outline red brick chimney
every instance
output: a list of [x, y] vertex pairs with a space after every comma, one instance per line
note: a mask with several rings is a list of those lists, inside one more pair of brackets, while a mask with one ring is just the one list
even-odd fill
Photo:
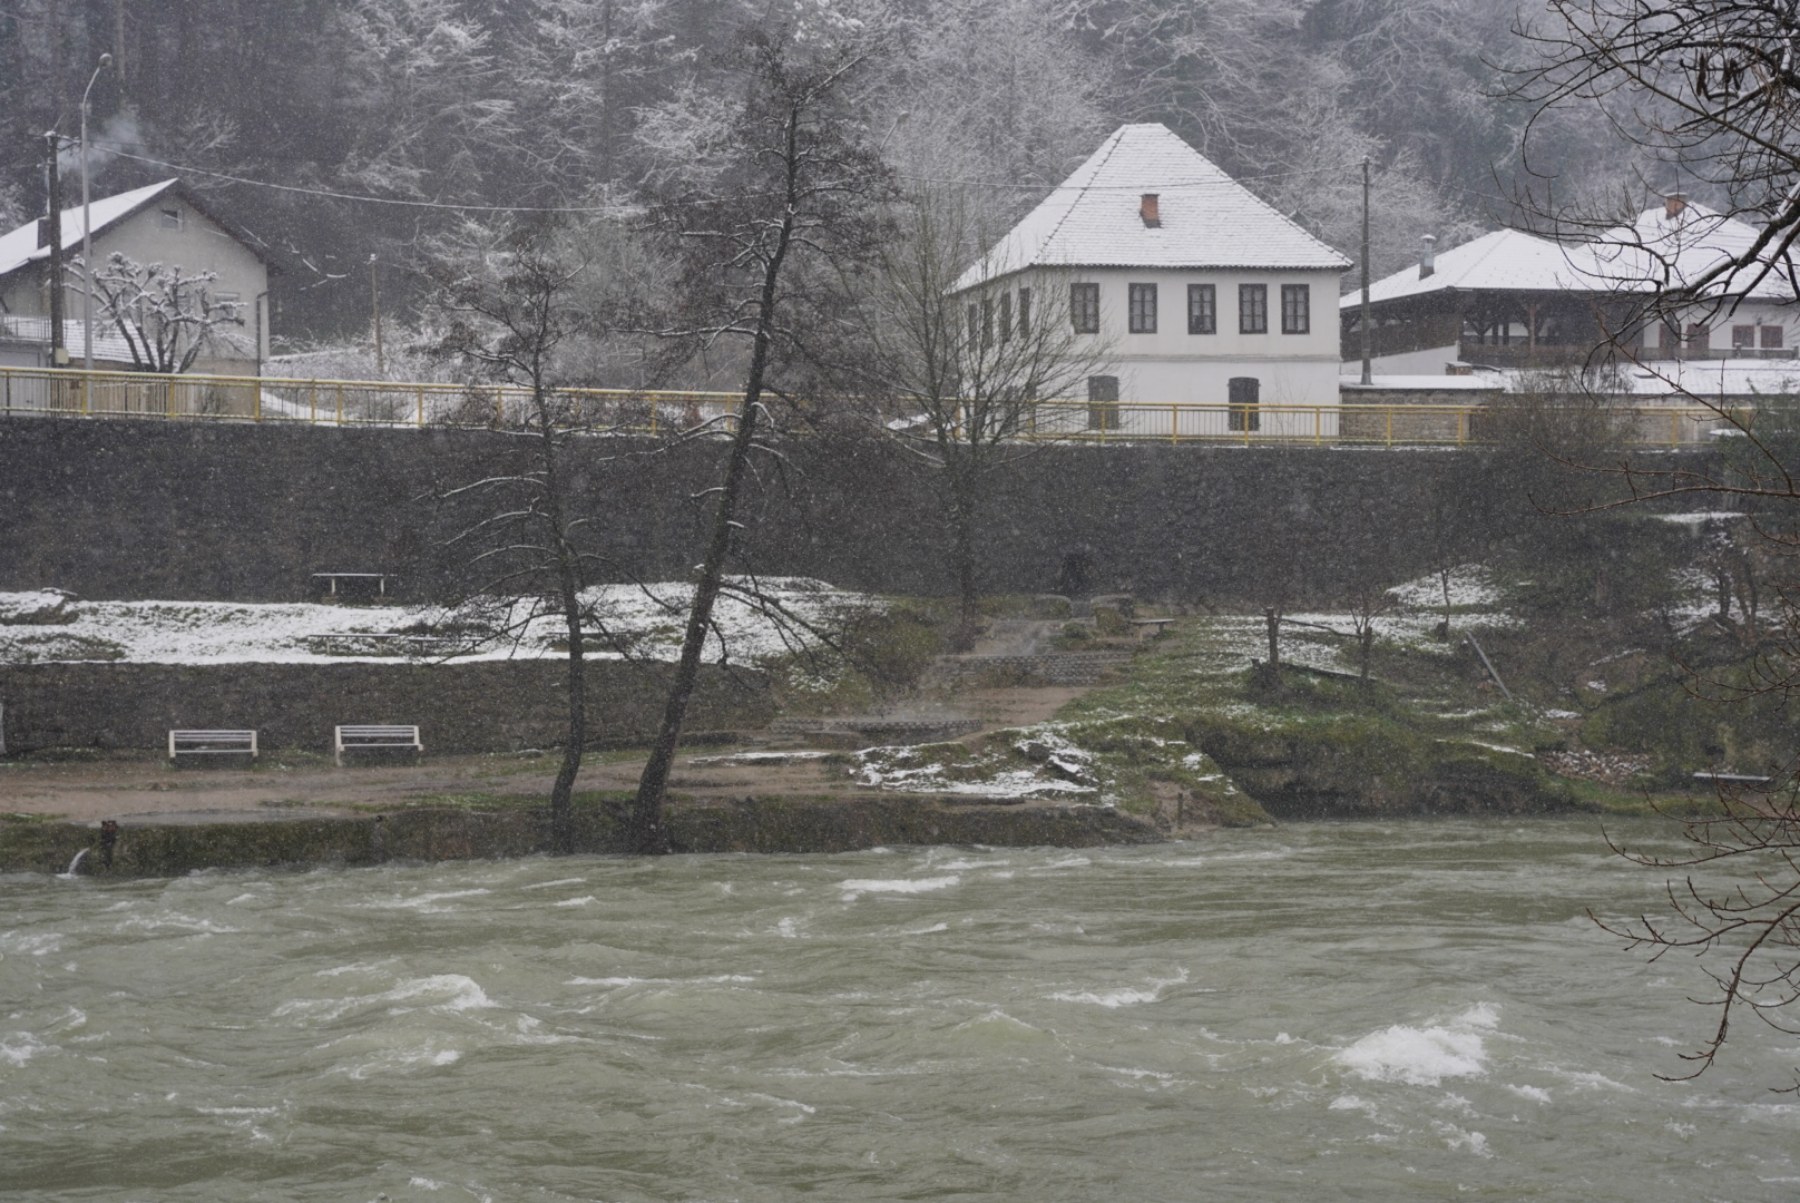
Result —
[[1665, 217], [1670, 220], [1674, 220], [1680, 217], [1687, 207], [1688, 199], [1686, 193], [1674, 192], [1665, 196]]
[[1141, 198], [1140, 215], [1145, 226], [1151, 228], [1160, 227], [1159, 194], [1153, 193], [1144, 193]]

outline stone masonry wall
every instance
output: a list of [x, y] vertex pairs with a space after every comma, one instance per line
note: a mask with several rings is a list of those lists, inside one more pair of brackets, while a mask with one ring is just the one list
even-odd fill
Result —
[[[13, 753], [48, 747], [164, 748], [169, 728], [255, 728], [262, 750], [291, 748], [330, 753], [333, 726], [351, 723], [417, 724], [427, 752], [491, 752], [560, 745], [566, 725], [565, 666], [552, 660], [446, 666], [249, 664], [212, 667], [83, 663], [17, 666], [0, 669], [0, 701], [4, 701], [5, 745]], [[588, 664], [590, 738], [598, 742], [645, 741], [655, 732], [665, 686], [647, 670], [614, 661]], [[766, 723], [770, 707], [754, 673], [729, 682], [717, 671], [707, 671], [689, 712], [689, 733]]]
[[[477, 511], [434, 499], [447, 489], [521, 465], [519, 441], [479, 432], [308, 428], [16, 417], [0, 423], [0, 590], [58, 586], [86, 597], [287, 601], [303, 599], [314, 571], [395, 573], [404, 600], [429, 600], [470, 579], [465, 548], [450, 542]], [[1275, 590], [1327, 599], [1376, 561], [1386, 574], [1425, 565], [1447, 524], [1477, 543], [1543, 522], [1541, 485], [1518, 475], [1546, 470], [1543, 457], [1474, 450], [1168, 445], [1041, 447], [995, 475], [980, 526], [982, 587], [991, 592], [1120, 592], [1211, 600], [1261, 596]], [[765, 461], [744, 511], [743, 567], [766, 573], [816, 576], [847, 588], [937, 594], [953, 589], [937, 480], [885, 442], [796, 439], [781, 462]], [[720, 444], [702, 442], [674, 448], [597, 438], [578, 455], [574, 480], [616, 579], [684, 577], [698, 556], [705, 524], [703, 491], [715, 483]]]

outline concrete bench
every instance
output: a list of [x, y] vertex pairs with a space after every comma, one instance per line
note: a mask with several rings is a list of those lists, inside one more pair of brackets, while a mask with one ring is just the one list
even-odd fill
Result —
[[423, 750], [417, 725], [339, 725], [334, 730], [334, 759], [341, 768], [345, 751], [406, 749], [422, 756]]
[[1153, 636], [1161, 636], [1174, 618], [1163, 618], [1142, 618], [1129, 620], [1131, 624], [1139, 628], [1148, 628], [1153, 627]]
[[171, 762], [178, 763], [181, 756], [246, 755], [252, 759], [258, 758], [258, 733], [254, 730], [207, 730], [195, 729], [183, 730], [171, 729], [168, 733], [168, 756]]

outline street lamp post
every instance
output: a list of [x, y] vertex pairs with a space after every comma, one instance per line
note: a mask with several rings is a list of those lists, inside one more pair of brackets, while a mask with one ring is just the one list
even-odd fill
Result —
[[91, 373], [93, 369], [93, 276], [91, 234], [91, 207], [87, 133], [91, 91], [100, 74], [112, 64], [112, 55], [103, 52], [83, 94], [80, 107], [80, 143], [83, 213], [84, 336], [84, 369]]

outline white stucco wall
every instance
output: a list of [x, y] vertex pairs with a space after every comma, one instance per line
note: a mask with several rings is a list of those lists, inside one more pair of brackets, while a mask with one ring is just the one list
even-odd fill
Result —
[[[232, 329], [236, 346], [214, 354], [203, 353], [194, 369], [249, 373], [268, 352], [268, 303], [265, 295], [260, 307], [263, 314], [260, 351], [256, 344], [258, 297], [268, 291], [267, 266], [236, 238], [178, 196], [158, 197], [144, 210], [96, 232], [93, 242], [94, 258], [101, 265], [116, 251], [142, 264], [161, 263], [180, 266], [187, 275], [211, 271], [218, 275], [209, 288], [216, 299], [235, 293], [244, 326]], [[0, 293], [7, 312], [24, 316], [47, 316], [50, 298], [43, 283], [47, 267], [34, 271], [21, 271]], [[84, 302], [78, 282], [65, 287], [65, 317], [74, 321], [82, 318]], [[174, 210], [179, 225], [169, 225], [163, 210]], [[80, 347], [71, 347], [71, 354], [79, 359]], [[105, 319], [96, 317], [97, 333]]]
[[[1336, 413], [1313, 413], [1310, 408], [1338, 406], [1339, 342], [1337, 308], [1339, 273], [1334, 270], [1298, 271], [1205, 270], [1107, 268], [1103, 269], [1037, 269], [1028, 277], [1013, 275], [962, 295], [963, 303], [1026, 284], [1033, 289], [1036, 312], [1069, 322], [1069, 284], [1097, 283], [1100, 296], [1100, 332], [1079, 337], [1111, 366], [1095, 371], [1119, 380], [1118, 434], [1169, 435], [1172, 422], [1182, 435], [1227, 434], [1232, 429], [1226, 413], [1231, 378], [1248, 377], [1259, 381], [1259, 433], [1309, 437], [1336, 433]], [[1267, 333], [1245, 334], [1239, 328], [1239, 285], [1262, 284], [1267, 290]], [[1310, 330], [1297, 334], [1282, 333], [1282, 285], [1307, 285], [1310, 290]], [[1133, 333], [1129, 328], [1129, 285], [1154, 284], [1158, 293], [1155, 333]], [[1192, 284], [1213, 284], [1216, 308], [1214, 334], [1188, 333], [1188, 287]], [[1180, 411], [1175, 406], [1221, 406], [1213, 413]], [[1306, 412], [1279, 413], [1280, 407], [1309, 407]]]

